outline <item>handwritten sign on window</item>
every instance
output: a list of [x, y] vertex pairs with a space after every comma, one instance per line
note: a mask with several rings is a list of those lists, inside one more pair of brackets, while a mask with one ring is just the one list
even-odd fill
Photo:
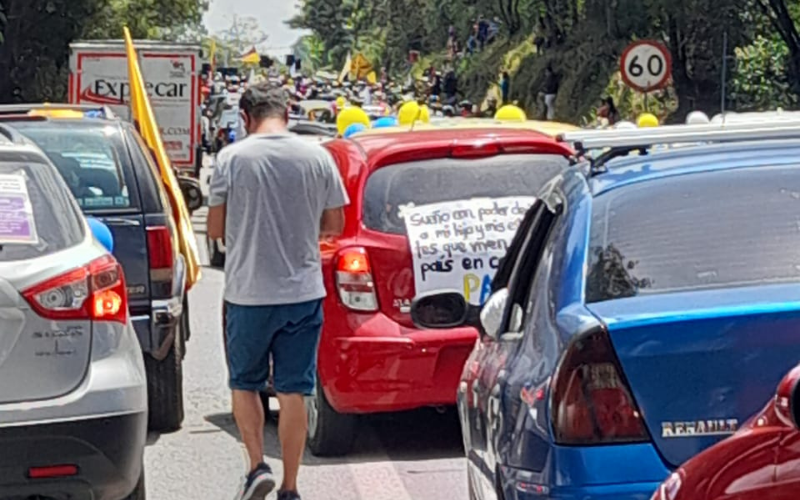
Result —
[[446, 289], [462, 291], [468, 302], [480, 306], [488, 299], [491, 281], [525, 214], [535, 201], [535, 197], [506, 197], [502, 198], [484, 198], [444, 202], [419, 206], [405, 206], [402, 210], [412, 255], [416, 290], [417, 294]]
[[31, 201], [28, 192], [25, 177], [21, 175], [3, 174], [0, 178], [0, 244], [38, 244], [38, 239]]

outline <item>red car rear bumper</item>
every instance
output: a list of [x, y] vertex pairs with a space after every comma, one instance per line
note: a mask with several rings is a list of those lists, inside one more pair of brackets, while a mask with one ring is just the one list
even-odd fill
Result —
[[338, 337], [326, 342], [324, 333], [319, 355], [321, 382], [330, 403], [339, 413], [369, 413], [398, 411], [430, 406], [455, 404], [457, 388], [465, 362], [473, 349], [478, 333], [472, 328], [432, 331], [402, 327], [378, 312], [370, 321], [362, 322], [354, 336]]

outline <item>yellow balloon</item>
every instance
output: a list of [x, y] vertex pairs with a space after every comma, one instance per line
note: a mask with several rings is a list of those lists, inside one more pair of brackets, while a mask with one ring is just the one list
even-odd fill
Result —
[[339, 109], [340, 109], [344, 108], [347, 102], [345, 98], [342, 96], [341, 96], [336, 99], [336, 104]]
[[641, 128], [649, 128], [658, 127], [660, 124], [658, 118], [654, 115], [650, 113], [645, 113], [640, 115], [637, 121], [637, 125]]
[[527, 120], [525, 112], [520, 108], [516, 106], [512, 105], [505, 105], [498, 110], [495, 116], [495, 120], [502, 121], [518, 121], [523, 122]]
[[420, 113], [419, 120], [423, 123], [427, 124], [430, 123], [430, 111], [427, 105], [422, 105], [420, 108]]
[[348, 127], [354, 124], [360, 123], [369, 128], [371, 123], [369, 117], [364, 110], [358, 107], [349, 107], [342, 110], [337, 117], [337, 130], [340, 135], [344, 134]]
[[421, 110], [419, 104], [414, 101], [409, 101], [402, 105], [398, 113], [398, 123], [402, 126], [408, 126], [419, 120], [421, 115]]

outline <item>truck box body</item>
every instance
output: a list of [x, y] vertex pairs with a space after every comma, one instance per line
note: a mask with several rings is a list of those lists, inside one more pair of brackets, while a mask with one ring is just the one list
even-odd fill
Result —
[[[201, 160], [200, 155], [201, 136], [200, 125], [200, 87], [201, 49], [199, 45], [148, 41], [135, 42], [149, 96], [165, 146], [174, 166], [183, 171], [194, 171]], [[130, 119], [130, 92], [126, 51], [123, 40], [75, 42], [71, 46], [69, 92], [69, 102], [75, 104], [100, 104], [110, 106], [119, 117]]]

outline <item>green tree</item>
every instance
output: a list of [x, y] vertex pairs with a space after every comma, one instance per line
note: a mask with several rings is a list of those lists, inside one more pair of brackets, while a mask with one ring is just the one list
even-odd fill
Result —
[[86, 20], [99, 14], [103, 6], [95, 0], [3, 0], [1, 4], [7, 20], [3, 30], [3, 42], [0, 51], [0, 102], [36, 101], [62, 99], [66, 94], [68, 69], [69, 43], [83, 35]]
[[202, 16], [208, 7], [208, 0], [95, 0], [96, 11], [84, 21], [81, 36], [90, 39], [120, 39], [123, 26], [128, 26], [134, 38], [141, 39], [163, 39], [166, 32], [186, 30], [196, 30], [202, 32]]
[[297, 41], [293, 47], [293, 51], [296, 57], [300, 59], [303, 67], [313, 71], [324, 68], [326, 64], [325, 52], [326, 50], [324, 42], [320, 39], [318, 35], [312, 34], [303, 36]]
[[731, 108], [740, 111], [753, 111], [778, 108], [790, 108], [798, 104], [798, 96], [793, 90], [789, 71], [790, 57], [789, 49], [780, 36], [765, 37], [760, 35], [752, 44], [736, 49], [736, 67], [731, 81], [728, 99]]
[[348, 27], [348, 23], [353, 15], [355, 2], [348, 0], [306, 0], [302, 4], [300, 13], [287, 23], [293, 28], [309, 30], [316, 34], [324, 45], [326, 53], [326, 63], [338, 67], [343, 64], [348, 53], [352, 49], [355, 39], [351, 31]]
[[0, 61], [0, 102], [37, 102], [45, 100], [58, 101], [66, 99], [68, 77], [69, 43], [81, 39], [121, 39], [123, 26], [129, 25], [135, 38], [159, 38], [170, 33], [188, 32], [199, 27], [202, 14], [207, 6], [207, 0], [0, 0], [0, 26], [1, 31]]
[[[401, 75], [409, 69], [406, 63], [409, 50], [419, 50], [426, 63], [444, 64], [448, 28], [453, 25], [462, 44], [467, 40], [477, 16], [498, 17], [502, 22], [500, 39], [482, 53], [459, 62], [461, 87], [471, 99], [481, 99], [495, 83], [500, 69], [512, 70], [512, 98], [524, 105], [533, 117], [540, 111], [538, 97], [546, 65], [554, 66], [562, 81], [556, 104], [559, 119], [575, 121], [590, 114], [600, 98], [610, 90], [625, 100], [631, 113], [639, 113], [644, 101], [641, 96], [608, 82], [618, 82], [619, 57], [629, 43], [644, 38], [662, 41], [672, 53], [673, 85], [649, 101], [681, 121], [690, 110], [699, 109], [711, 114], [719, 111], [724, 66], [731, 84], [730, 105], [747, 109], [791, 105], [800, 93], [800, 38], [796, 23], [800, 16], [800, 0], [451, 0], [443, 3], [426, 0], [302, 0], [301, 13], [290, 23], [295, 27], [311, 30], [325, 49], [324, 63], [339, 67], [348, 52], [365, 51], [373, 62], [389, 66], [392, 74]], [[542, 53], [526, 50], [511, 63], [509, 56], [530, 45], [536, 36], [546, 41]], [[723, 40], [728, 39], [728, 65], [724, 65]]]

